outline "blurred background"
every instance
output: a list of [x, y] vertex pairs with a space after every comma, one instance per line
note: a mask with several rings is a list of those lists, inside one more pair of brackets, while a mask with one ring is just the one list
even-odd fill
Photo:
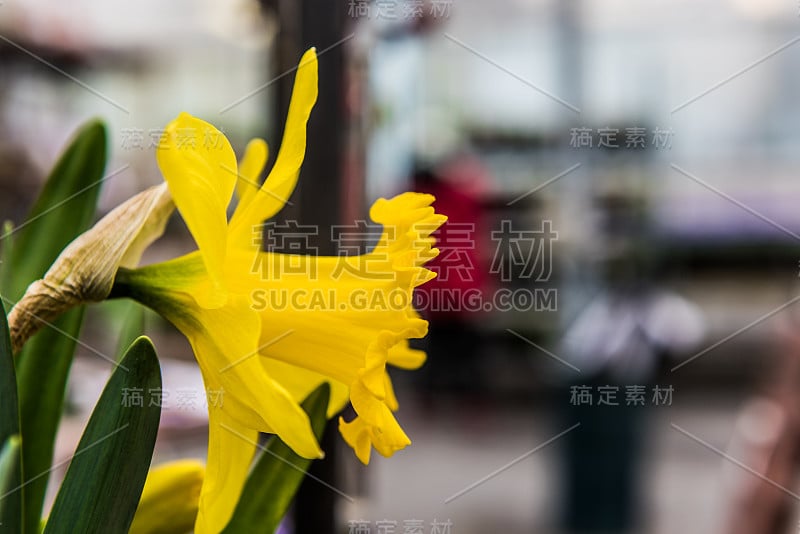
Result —
[[[800, 439], [800, 335], [796, 329], [800, 296], [800, 187], [796, 170], [800, 161], [800, 5], [790, 0], [604, 0], [341, 0], [262, 0], [157, 2], [5, 0], [0, 7], [0, 214], [19, 223], [60, 151], [81, 122], [98, 116], [109, 124], [111, 154], [100, 205], [103, 212], [160, 179], [153, 149], [166, 123], [184, 109], [224, 130], [239, 154], [252, 136], [264, 137], [276, 153], [297, 62], [305, 49], [316, 45], [320, 60], [320, 97], [309, 125], [309, 148], [300, 184], [282, 218], [323, 229], [301, 237], [308, 253], [337, 254], [341, 245], [331, 227], [357, 228], [375, 199], [411, 189], [432, 192], [450, 221], [439, 232], [438, 278], [418, 293], [418, 306], [431, 321], [428, 364], [420, 371], [394, 373], [401, 405], [398, 418], [415, 444], [389, 460], [377, 456], [363, 468], [333, 430], [326, 437], [329, 457], [314, 473], [336, 489], [307, 480], [286, 532], [422, 533], [547, 532], [796, 532], [798, 522]], [[148, 328], [163, 359], [167, 399], [155, 460], [204, 455], [207, 424], [202, 383], [187, 343], [167, 325], [148, 316]], [[110, 370], [98, 353], [112, 353], [128, 303], [94, 306], [68, 392], [72, 417], [62, 425], [56, 461], [68, 458]], [[147, 258], [150, 262], [192, 249], [191, 239], [177, 216]]]

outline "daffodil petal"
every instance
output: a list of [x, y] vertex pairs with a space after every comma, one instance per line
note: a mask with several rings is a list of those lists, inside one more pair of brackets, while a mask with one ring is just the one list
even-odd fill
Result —
[[[296, 453], [304, 458], [315, 459], [323, 458], [324, 454], [317, 443], [307, 415], [286, 389], [262, 371], [261, 376], [255, 379], [263, 391], [259, 408], [259, 412], [263, 414], [272, 432], [277, 435]], [[260, 362], [256, 359], [256, 363], [260, 366]]]
[[339, 417], [339, 431], [346, 443], [352, 447], [358, 459], [364, 464], [368, 464], [371, 456], [371, 451], [373, 447], [383, 456], [390, 457], [397, 451], [402, 449], [411, 444], [410, 440], [398, 423], [391, 412], [397, 410], [398, 406], [389, 374], [384, 374], [386, 397], [385, 402], [378, 401], [359, 384], [354, 385], [351, 394], [354, 408], [360, 413], [356, 418], [349, 422]]
[[[351, 386], [351, 400], [358, 417], [350, 425], [357, 421], [362, 433], [366, 432], [373, 447], [382, 455], [387, 457], [411, 444], [410, 440], [398, 423], [387, 404], [377, 399], [361, 383], [357, 382]], [[340, 431], [345, 439], [347, 438], [340, 423]]]
[[372, 446], [369, 428], [359, 417], [350, 422], [346, 422], [343, 417], [339, 417], [339, 431], [346, 443], [353, 449], [356, 456], [363, 464], [367, 465], [370, 461]]
[[395, 394], [393, 384], [390, 376], [387, 371], [384, 375], [385, 404], [392, 411], [397, 411], [399, 408], [399, 403]]
[[232, 296], [226, 305], [217, 309], [194, 309], [189, 323], [177, 324], [189, 339], [207, 382], [213, 379], [224, 392], [225, 400], [237, 403], [231, 406], [226, 405], [226, 410], [241, 423], [261, 431], [275, 433], [299, 455], [308, 458], [319, 458], [323, 456], [311, 427], [308, 416], [285, 388], [271, 377], [264, 368], [259, 357], [260, 349], [257, 341], [260, 329], [258, 316], [252, 313], [246, 300], [239, 296]]
[[195, 527], [195, 534], [217, 534], [224, 529], [231, 517], [241, 494], [257, 446], [258, 432], [241, 425], [226, 413], [223, 408], [209, 406], [209, 432], [208, 455], [205, 480], [202, 487], [199, 502], [199, 511]]
[[227, 245], [227, 206], [235, 188], [237, 177], [237, 165], [234, 152], [225, 136], [210, 124], [186, 113], [181, 113], [165, 130], [157, 151], [157, 161], [175, 203], [198, 246], [209, 277], [209, 284], [202, 286], [194, 296], [203, 307], [220, 307], [225, 301], [226, 296], [222, 275]]
[[259, 178], [268, 158], [268, 147], [266, 142], [262, 139], [257, 138], [250, 141], [247, 146], [243, 157], [239, 164], [239, 171], [236, 189], [238, 199], [237, 211], [245, 209], [260, 188]]
[[188, 277], [194, 277], [197, 261], [192, 255], [161, 265], [167, 271], [159, 277], [159, 266], [122, 272], [123, 282], [135, 298], [152, 308], [175, 325], [189, 341], [207, 384], [213, 381], [217, 388], [224, 391], [226, 411], [242, 425], [267, 433], [275, 433], [299, 455], [308, 458], [319, 458], [323, 456], [306, 413], [288, 391], [268, 374], [261, 361], [262, 349], [269, 345], [280, 344], [281, 339], [294, 333], [292, 329], [280, 333], [279, 337], [259, 346], [260, 318], [243, 295], [232, 294], [224, 306], [215, 309], [201, 308], [188, 293], [169, 289], [169, 282], [185, 271]]
[[394, 346], [389, 350], [387, 362], [396, 367], [407, 370], [415, 370], [422, 366], [425, 362], [427, 357], [424, 351], [410, 348], [408, 342], [404, 340]]
[[231, 221], [231, 240], [238, 246], [246, 246], [251, 235], [252, 227], [275, 215], [284, 206], [295, 187], [305, 154], [306, 146], [306, 127], [310, 113], [316, 101], [318, 93], [318, 68], [316, 50], [312, 47], [303, 56], [298, 67], [281, 145], [275, 163], [263, 185], [244, 208], [237, 211]]
[[331, 396], [327, 411], [327, 417], [330, 418], [342, 410], [349, 400], [349, 387], [339, 381], [333, 380], [322, 374], [307, 369], [269, 358], [262, 358], [262, 364], [269, 374], [289, 392], [295, 400], [299, 402], [303, 400], [315, 389], [324, 382], [328, 382], [331, 387]]

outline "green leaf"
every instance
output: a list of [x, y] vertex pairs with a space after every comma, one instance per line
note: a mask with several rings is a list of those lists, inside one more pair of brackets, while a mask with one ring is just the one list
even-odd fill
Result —
[[54, 447], [55, 438], [61, 418], [67, 380], [84, 314], [84, 307], [79, 307], [64, 314], [29, 340], [21, 354], [17, 356], [17, 377], [19, 388], [20, 421], [23, 444], [22, 456], [23, 468], [23, 494], [25, 518], [25, 533], [38, 534], [42, 507], [47, 487]]
[[24, 532], [28, 534], [38, 534], [42, 508], [47, 488], [55, 440], [62, 414], [67, 381], [84, 315], [84, 307], [79, 307], [64, 314], [29, 340], [23, 350], [17, 357], [17, 375], [19, 390], [20, 425], [23, 442], [22, 458], [23, 470]]
[[[18, 300], [32, 281], [41, 278], [64, 247], [89, 227], [95, 212], [107, 156], [107, 134], [105, 126], [100, 121], [91, 121], [80, 129], [56, 164], [25, 222], [9, 233], [7, 225], [1, 236], [4, 259], [0, 290], [0, 297], [7, 306]], [[83, 309], [79, 308], [63, 315], [32, 338], [16, 358], [20, 421], [23, 447], [22, 460], [24, 515], [24, 531], [28, 534], [38, 534], [48, 476], [42, 475], [50, 470], [55, 439], [62, 411], [65, 388], [83, 318]]]
[[14, 238], [14, 226], [12, 221], [8, 220], [3, 222], [2, 229], [0, 229], [0, 295], [5, 295], [12, 282], [10, 263], [11, 253], [13, 248]]
[[[276, 530], [289, 507], [312, 461], [297, 455], [279, 439], [273, 436], [268, 442], [247, 479], [238, 504], [230, 521], [223, 532], [227, 534], [252, 533], [272, 533]], [[322, 437], [326, 424], [326, 412], [330, 397], [330, 385], [326, 382], [313, 391], [302, 404], [303, 409], [309, 414], [313, 430], [318, 440]]]
[[13, 497], [21, 495], [19, 491], [20, 453], [20, 439], [17, 434], [8, 438], [0, 451], [0, 524], [3, 532], [20, 533], [22, 516], [21, 510], [15, 507], [22, 501]]
[[0, 443], [4, 443], [8, 438], [19, 433], [19, 418], [16, 374], [9, 336], [9, 331], [4, 306], [0, 302], [0, 312], [2, 316], [0, 320]]
[[19, 446], [19, 416], [16, 375], [7, 322], [4, 307], [0, 304], [0, 373], [0, 443], [5, 443], [0, 460], [0, 523], [3, 527], [3, 532], [22, 533], [22, 492], [18, 490], [21, 483], [21, 462]]
[[158, 361], [152, 343], [144, 336], [134, 342], [109, 380], [90, 418], [57, 496], [44, 530], [45, 534], [54, 534], [79, 532], [88, 534], [127, 533], [130, 526], [141, 495], [151, 461], [160, 418], [160, 408], [157, 395], [161, 390], [161, 377]]
[[[4, 296], [14, 302], [20, 298], [30, 282], [42, 277], [64, 247], [78, 235], [88, 228], [94, 217], [107, 157], [107, 134], [105, 125], [95, 119], [83, 126], [77, 133], [54, 167], [26, 220], [13, 231], [14, 243], [8, 262], [11, 274], [8, 286], [0, 288]], [[8, 239], [9, 234], [4, 232], [0, 240]]]

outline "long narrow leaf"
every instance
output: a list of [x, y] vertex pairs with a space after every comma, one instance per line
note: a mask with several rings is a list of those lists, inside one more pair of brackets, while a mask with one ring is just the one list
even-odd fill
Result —
[[23, 511], [22, 494], [17, 488], [21, 485], [21, 462], [19, 444], [19, 413], [15, 367], [9, 337], [9, 331], [4, 308], [0, 302], [0, 444], [5, 444], [0, 462], [0, 523], [4, 532], [15, 533], [22, 532]]
[[2, 225], [2, 229], [0, 229], [0, 295], [5, 295], [10, 289], [13, 281], [12, 270], [10, 264], [14, 241], [14, 226], [13, 222], [9, 220], [5, 220]]
[[21, 532], [21, 511], [17, 507], [21, 500], [13, 498], [19, 494], [19, 474], [21, 465], [20, 444], [20, 437], [15, 435], [8, 438], [0, 450], [0, 521], [0, 526], [3, 532], [16, 533]]
[[160, 418], [160, 406], [156, 401], [161, 389], [161, 377], [158, 361], [152, 343], [146, 338], [142, 337], [134, 342], [109, 380], [91, 416], [63, 482], [44, 530], [45, 534], [65, 534], [77, 532], [88, 534], [127, 533], [137, 507], [150, 465]]
[[23, 439], [22, 459], [23, 463], [23, 494], [25, 518], [24, 524], [26, 534], [38, 534], [44, 497], [46, 492], [54, 449], [55, 438], [62, 415], [66, 385], [84, 315], [84, 306], [65, 313], [50, 327], [46, 327], [34, 336], [26, 345], [22, 354], [18, 356], [18, 375], [21, 431]]
[[[13, 230], [13, 235], [5, 231], [1, 237], [6, 251], [0, 296], [6, 305], [10, 305], [21, 297], [29, 283], [42, 277], [63, 248], [89, 227], [95, 212], [107, 156], [107, 131], [101, 122], [91, 121], [78, 132], [55, 166], [27, 219]], [[83, 309], [76, 309], [64, 315], [34, 336], [16, 358], [22, 445], [22, 460], [24, 515], [25, 534], [38, 534], [42, 507], [49, 477], [40, 475], [49, 471], [52, 459], [54, 443], [63, 406], [64, 392], [83, 317]]]

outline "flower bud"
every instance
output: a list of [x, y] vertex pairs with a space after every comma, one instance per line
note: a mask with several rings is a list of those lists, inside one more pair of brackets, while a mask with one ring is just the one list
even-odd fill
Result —
[[178, 460], [154, 468], [149, 472], [135, 516], [130, 529], [130, 534], [164, 534], [191, 531], [197, 517], [199, 497], [205, 473], [205, 467], [201, 462], [194, 460]]

